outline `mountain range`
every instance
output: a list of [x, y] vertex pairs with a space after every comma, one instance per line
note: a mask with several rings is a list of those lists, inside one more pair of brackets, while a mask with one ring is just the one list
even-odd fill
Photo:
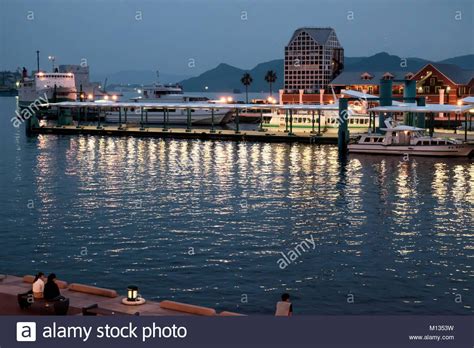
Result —
[[[253, 77], [253, 81], [249, 89], [250, 92], [257, 92], [268, 91], [269, 87], [267, 82], [264, 79], [265, 73], [269, 70], [275, 71], [277, 75], [277, 80], [273, 87], [274, 92], [283, 87], [284, 63], [283, 59], [279, 59], [259, 64], [250, 70], [241, 69], [224, 63], [222, 63], [213, 69], [209, 70], [198, 76], [179, 81], [185, 91], [195, 92], [200, 91], [205, 91], [207, 86], [207, 91], [214, 92], [230, 92], [236, 88], [244, 91], [244, 87], [239, 80], [246, 71]], [[416, 72], [428, 63], [433, 62], [428, 60], [414, 57], [406, 58], [405, 62], [401, 57], [382, 52], [369, 57], [345, 57], [345, 71], [397, 71]], [[474, 54], [445, 59], [434, 63], [455, 64], [466, 70], [474, 70]]]
[[[235, 89], [244, 90], [244, 86], [240, 82], [242, 75], [247, 72], [252, 76], [253, 81], [249, 88], [249, 92], [257, 92], [268, 91], [269, 87], [264, 77], [268, 69], [276, 72], [277, 80], [273, 87], [273, 91], [283, 88], [283, 75], [284, 63], [282, 58], [258, 64], [250, 70], [240, 68], [224, 63], [197, 76], [193, 77], [165, 74], [160, 74], [160, 83], [173, 83], [178, 81], [187, 92], [231, 92]], [[416, 72], [426, 64], [434, 61], [415, 57], [405, 58], [382, 52], [368, 57], [345, 57], [345, 71], [397, 71]], [[107, 75], [109, 84], [149, 84], [156, 81], [156, 73], [151, 71], [124, 71]], [[474, 70], [474, 54], [450, 58], [435, 62], [439, 63], [454, 64], [466, 70]], [[101, 81], [105, 79], [106, 75], [93, 75], [94, 79]]]

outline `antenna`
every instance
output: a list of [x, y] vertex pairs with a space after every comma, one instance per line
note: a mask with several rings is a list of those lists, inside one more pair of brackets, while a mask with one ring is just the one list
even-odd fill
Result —
[[40, 70], [39, 56], [40, 52], [39, 50], [36, 51], [37, 59], [37, 72], [41, 71]]
[[160, 76], [159, 71], [160, 70], [156, 70], [156, 73], [157, 83], [159, 83], [159, 74]]

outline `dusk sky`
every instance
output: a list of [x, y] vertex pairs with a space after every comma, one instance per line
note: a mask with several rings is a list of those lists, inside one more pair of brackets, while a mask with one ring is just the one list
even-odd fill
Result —
[[[356, 1], [282, 0], [264, 0], [236, 1], [226, 0], [120, 1], [0, 0], [0, 49], [0, 69], [14, 69], [20, 66], [36, 68], [35, 50], [39, 49], [42, 55], [41, 66], [49, 69], [48, 55], [56, 55], [58, 64], [79, 64], [82, 58], [87, 59], [92, 71], [105, 73], [123, 70], [159, 70], [165, 73], [185, 75], [196, 75], [223, 62], [242, 68], [251, 68], [261, 62], [283, 57], [284, 48], [295, 29], [304, 26], [329, 26], [334, 27], [347, 56], [366, 56], [383, 51], [403, 57], [413, 56], [435, 60], [474, 53], [473, 27], [474, 0], [429, 1], [425, 0], [390, 1], [376, 0]], [[190, 58], [195, 60], [195, 67], [189, 67]]]

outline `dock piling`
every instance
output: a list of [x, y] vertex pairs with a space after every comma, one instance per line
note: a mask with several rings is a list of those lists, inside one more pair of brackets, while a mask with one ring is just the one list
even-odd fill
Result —
[[102, 129], [101, 124], [101, 120], [100, 118], [101, 114], [100, 116], [100, 111], [99, 111], [97, 119], [97, 129]]
[[118, 129], [121, 129], [122, 128], [121, 124], [122, 126], [122, 109], [123, 108], [119, 107], [119, 125]]
[[239, 122], [239, 111], [240, 110], [236, 109], [236, 116], [235, 120], [236, 128], [235, 132], [236, 134], [240, 133]]
[[144, 108], [142, 107], [140, 107], [140, 130], [144, 130], [143, 117], [144, 112]]
[[290, 109], [290, 121], [289, 119], [290, 129], [288, 135], [294, 135], [293, 130], [293, 110]]
[[168, 110], [169, 109], [165, 108], [163, 110], [163, 126], [162, 130], [164, 131], [168, 131], [167, 122], [167, 117], [168, 119], [167, 114]]
[[321, 110], [318, 110], [318, 135], [321, 135]]
[[347, 152], [347, 147], [349, 138], [348, 123], [348, 99], [344, 98], [339, 98], [339, 116], [338, 139], [338, 150], [340, 156], [345, 156]]
[[[392, 104], [392, 93], [393, 81], [389, 79], [384, 79], [380, 80], [380, 89], [379, 102], [380, 106], [391, 106]], [[379, 129], [383, 127], [384, 127], [385, 116], [390, 117], [392, 113], [379, 113], [379, 125], [376, 129], [377, 132], [383, 133], [385, 133]]]
[[80, 122], [81, 114], [81, 110], [79, 107], [77, 110], [77, 123], [76, 128], [80, 128]]
[[213, 108], [211, 108], [211, 128], [210, 132], [213, 133], [215, 133], [216, 129], [215, 131], [214, 118], [215, 109]]
[[186, 132], [191, 132], [191, 110], [190, 108], [186, 108], [187, 114], [187, 125]]
[[[425, 128], [425, 114], [421, 113], [417, 113], [416, 115], [416, 119], [417, 127], [420, 128]], [[421, 98], [416, 99], [417, 105], [418, 106], [425, 106], [426, 104], [426, 99], [423, 97]]]

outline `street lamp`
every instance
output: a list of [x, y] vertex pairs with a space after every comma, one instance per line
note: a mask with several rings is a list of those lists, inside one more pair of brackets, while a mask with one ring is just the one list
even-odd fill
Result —
[[52, 72], [54, 72], [55, 64], [55, 56], [48, 56], [48, 61], [49, 59], [52, 63]]

